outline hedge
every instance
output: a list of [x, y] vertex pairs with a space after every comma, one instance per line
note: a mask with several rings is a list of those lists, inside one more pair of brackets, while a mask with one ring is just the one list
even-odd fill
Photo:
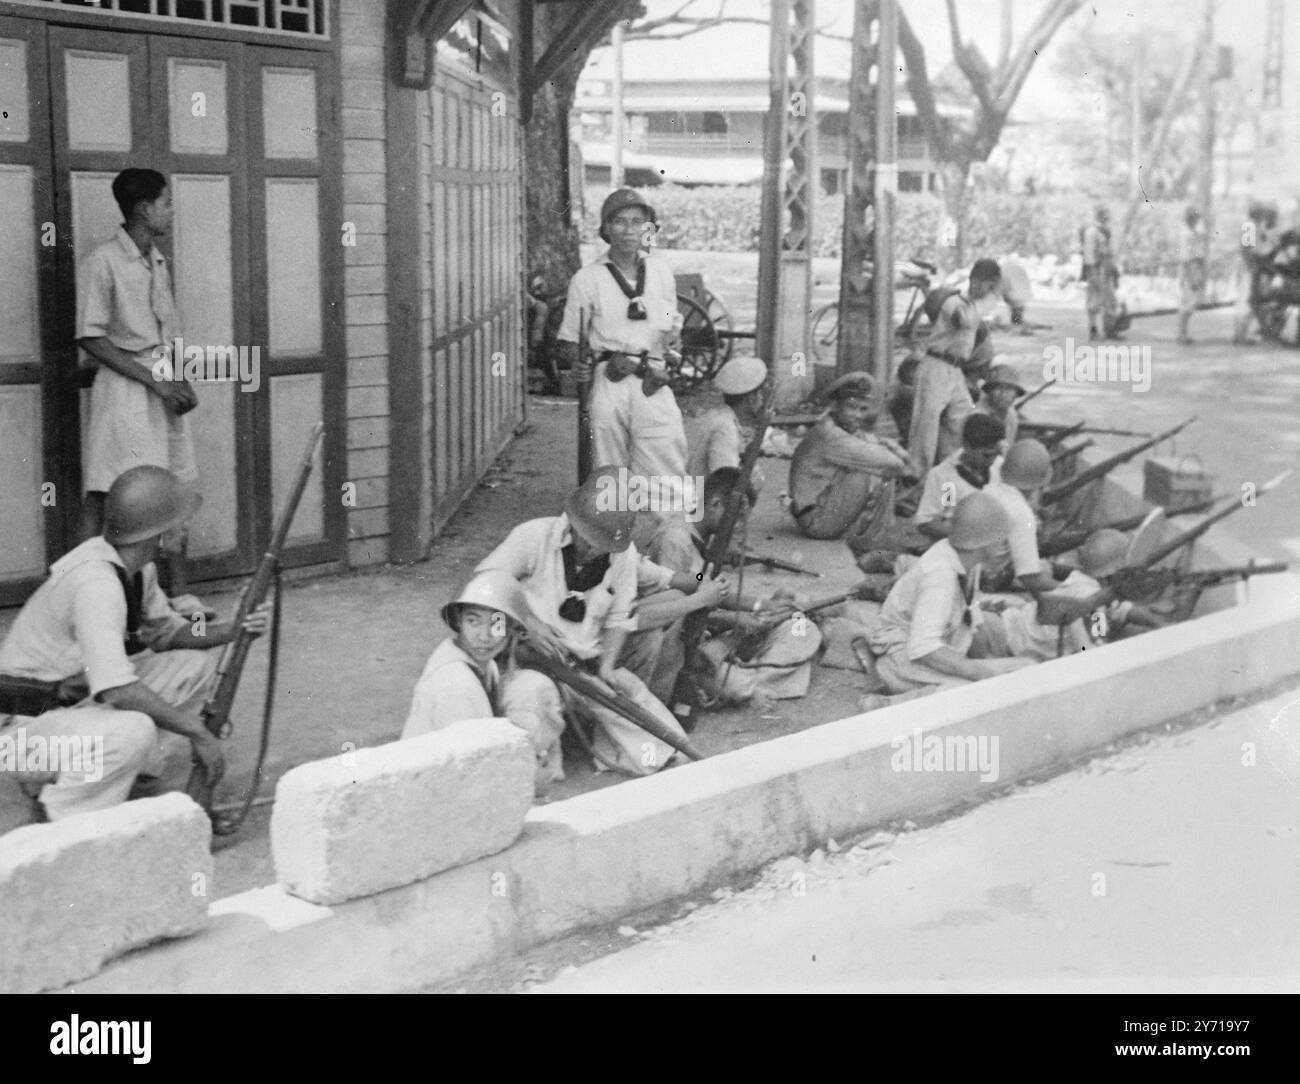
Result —
[[[999, 257], [1013, 253], [1026, 258], [1054, 257], [1063, 264], [1079, 253], [1081, 228], [1091, 219], [1093, 201], [1068, 195], [1019, 196], [1005, 193], [983, 193], [972, 196], [967, 225], [967, 255], [986, 253]], [[757, 252], [759, 239], [760, 193], [758, 186], [683, 187], [667, 185], [646, 192], [657, 210], [661, 226], [656, 243], [665, 248], [706, 251]], [[1184, 203], [1149, 202], [1139, 210], [1128, 246], [1119, 255], [1121, 268], [1128, 274], [1175, 274], [1180, 260], [1180, 241]], [[946, 215], [942, 199], [935, 194], [899, 193], [896, 206], [896, 251], [900, 258], [915, 257], [949, 267], [953, 261], [945, 257], [941, 234]], [[815, 209], [814, 255], [839, 258], [841, 248], [843, 196], [819, 196]], [[1212, 274], [1230, 273], [1237, 259], [1236, 223], [1221, 212], [1217, 238], [1211, 255]], [[598, 207], [609, 189], [588, 189], [583, 240], [596, 240]], [[1120, 224], [1127, 207], [1117, 202], [1110, 207], [1112, 224]]]

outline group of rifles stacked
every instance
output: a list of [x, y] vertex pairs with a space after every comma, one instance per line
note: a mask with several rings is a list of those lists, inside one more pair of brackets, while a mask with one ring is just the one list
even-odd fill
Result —
[[[758, 460], [774, 421], [772, 373], [759, 358], [734, 357], [712, 378], [723, 404], [683, 419], [668, 379], [679, 322], [671, 271], [649, 250], [657, 213], [640, 193], [620, 188], [602, 205], [600, 234], [610, 249], [572, 278], [558, 339], [579, 387], [578, 484], [560, 514], [516, 526], [441, 613], [454, 634], [434, 651], [415, 691], [404, 739], [485, 715], [503, 715], [527, 732], [536, 752], [538, 792], [563, 777], [564, 749], [590, 754], [598, 769], [640, 776], [700, 755], [690, 739], [704, 710], [729, 704], [801, 697], [832, 637], [846, 637], [868, 684], [863, 710], [1007, 672], [1166, 624], [1190, 613], [1203, 589], [1284, 566], [1260, 565], [1195, 573], [1165, 564], [1243, 503], [1200, 500], [1097, 526], [1099, 483], [1111, 470], [1178, 434], [1190, 420], [1085, 468], [1078, 457], [1099, 429], [1028, 422], [1019, 410], [1049, 385], [1027, 392], [1010, 365], [996, 364], [984, 312], [1001, 285], [997, 262], [977, 260], [967, 287], [942, 301], [925, 344], [907, 361], [886, 398], [863, 372], [840, 377], [821, 394], [826, 404], [794, 451], [785, 506], [800, 536], [845, 540], [865, 578], [850, 590], [816, 600], [786, 586], [765, 596], [744, 591], [744, 567], [755, 562], [796, 574], [819, 575], [795, 563], [754, 553], [744, 544], [748, 516], [763, 486]], [[639, 509], [626, 497], [637, 490], [685, 493], [685, 505]], [[1165, 517], [1209, 512], [1199, 524], [1166, 540]], [[901, 442], [873, 432], [886, 400]]]

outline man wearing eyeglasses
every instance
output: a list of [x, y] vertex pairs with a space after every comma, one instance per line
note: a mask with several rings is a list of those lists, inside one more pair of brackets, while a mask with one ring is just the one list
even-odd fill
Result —
[[687, 449], [681, 413], [668, 382], [662, 356], [677, 340], [683, 322], [677, 307], [675, 281], [668, 263], [645, 251], [658, 227], [656, 212], [635, 189], [616, 189], [602, 204], [600, 236], [610, 247], [600, 259], [577, 272], [570, 281], [563, 320], [557, 335], [562, 356], [580, 375], [591, 360], [579, 357], [578, 341], [584, 325], [595, 366], [590, 401], [594, 463], [627, 467], [631, 473], [652, 477], [684, 477]]

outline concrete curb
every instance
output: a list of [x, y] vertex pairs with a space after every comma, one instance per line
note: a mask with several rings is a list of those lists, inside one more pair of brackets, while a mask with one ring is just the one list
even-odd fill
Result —
[[[1293, 576], [1285, 589], [1254, 603], [1018, 673], [820, 727], [531, 811], [521, 838], [506, 851], [406, 886], [333, 907], [310, 905], [272, 886], [214, 903], [209, 927], [188, 940], [137, 952], [76, 987], [79, 991], [345, 992], [411, 989], [436, 982], [584, 926], [606, 922], [756, 868], [771, 859], [893, 820], [943, 811], [1128, 735], [1300, 673], [1300, 599]], [[998, 738], [999, 778], [981, 781], [978, 771], [894, 771], [896, 739], [909, 740], [921, 736]]]

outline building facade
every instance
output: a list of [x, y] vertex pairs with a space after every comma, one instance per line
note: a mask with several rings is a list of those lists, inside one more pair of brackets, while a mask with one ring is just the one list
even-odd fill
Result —
[[208, 365], [193, 420], [204, 504], [190, 531], [193, 581], [243, 575], [256, 566], [312, 425], [324, 421], [326, 440], [291, 534], [287, 563], [337, 568], [417, 558], [523, 420], [521, 29], [532, 31], [528, 0], [441, 4], [358, 0], [102, 0], [93, 6], [57, 0], [0, 1], [0, 203], [9, 211], [0, 280], [0, 604], [19, 603], [73, 540], [81, 482], [86, 382], [74, 342], [76, 265], [121, 222], [109, 185], [128, 165], [156, 168], [169, 176], [176, 212], [167, 247], [184, 342], [237, 362], [238, 379]]

